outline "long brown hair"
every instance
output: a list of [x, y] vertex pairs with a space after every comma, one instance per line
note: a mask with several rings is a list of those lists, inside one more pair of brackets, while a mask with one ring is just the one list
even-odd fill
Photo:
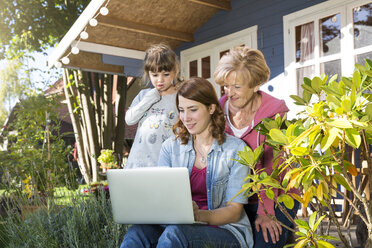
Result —
[[[207, 108], [214, 104], [217, 106], [213, 114], [211, 114], [211, 124], [209, 128], [209, 132], [213, 135], [211, 136], [216, 139], [220, 145], [225, 141], [225, 136], [224, 132], [225, 126], [225, 120], [223, 111], [219, 103], [216, 92], [213, 86], [210, 82], [205, 79], [197, 77], [193, 77], [183, 83], [180, 87], [177, 93], [176, 100], [176, 105], [178, 109], [179, 103], [179, 95], [187, 99], [196, 101], [206, 106]], [[177, 138], [180, 138], [182, 144], [186, 144], [190, 138], [190, 134], [187, 129], [183, 124], [180, 118], [173, 127], [173, 131]]]

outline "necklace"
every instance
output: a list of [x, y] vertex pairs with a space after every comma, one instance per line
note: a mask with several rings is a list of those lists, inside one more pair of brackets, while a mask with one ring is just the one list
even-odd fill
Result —
[[194, 143], [194, 147], [196, 150], [198, 154], [199, 152], [201, 159], [200, 157], [200, 161], [202, 164], [206, 164], [206, 159], [204, 155], [203, 157], [203, 155], [195, 144]]

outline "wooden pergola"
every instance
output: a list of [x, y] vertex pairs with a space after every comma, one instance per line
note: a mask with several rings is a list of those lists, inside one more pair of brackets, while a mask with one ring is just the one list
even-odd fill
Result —
[[[103, 63], [102, 54], [113, 55], [142, 60], [144, 56], [144, 52], [150, 45], [163, 42], [168, 44], [174, 49], [184, 42], [194, 42], [194, 33], [205, 23], [220, 10], [230, 10], [230, 0], [117, 0], [92, 0], [49, 57], [48, 62], [49, 67], [53, 66], [64, 57], [68, 56], [70, 62], [64, 67], [122, 74], [124, 70], [123, 66], [113, 65]], [[98, 25], [93, 27], [88, 24], [93, 17], [98, 21]], [[104, 15], [100, 14], [100, 9], [105, 6], [109, 11], [108, 15]], [[84, 40], [80, 38], [80, 33], [85, 31], [89, 34], [88, 38]], [[71, 49], [74, 45], [81, 51], [76, 55], [71, 53]]]

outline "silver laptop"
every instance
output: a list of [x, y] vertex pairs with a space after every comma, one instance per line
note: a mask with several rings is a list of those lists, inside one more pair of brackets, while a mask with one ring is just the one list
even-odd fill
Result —
[[125, 169], [113, 169], [107, 171], [107, 176], [114, 221], [120, 224], [194, 224], [194, 220], [188, 168], [150, 167], [147, 168]]

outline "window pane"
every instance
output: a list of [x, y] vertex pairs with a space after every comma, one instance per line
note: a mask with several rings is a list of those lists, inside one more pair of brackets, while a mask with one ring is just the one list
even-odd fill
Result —
[[313, 78], [315, 70], [315, 66], [313, 65], [310, 66], [299, 68], [296, 70], [296, 80], [298, 88], [298, 95], [301, 96], [302, 96], [303, 90], [301, 86], [304, 83], [303, 80], [304, 77], [307, 77], [311, 79]]
[[320, 64], [320, 72], [323, 73], [327, 74], [329, 77], [330, 79], [333, 75], [338, 74], [338, 76], [337, 80], [340, 80], [341, 70], [341, 60], [333, 60], [335, 61], [331, 61], [323, 63]]
[[320, 20], [320, 35], [321, 41], [320, 43], [321, 47], [320, 52], [320, 56], [325, 56], [335, 54], [340, 52], [340, 43], [341, 37], [340, 28], [341, 30], [340, 14], [334, 14], [336, 15], [329, 16]]
[[355, 63], [358, 64], [364, 65], [365, 63], [365, 59], [367, 58], [371, 60], [372, 60], [372, 52], [367, 52], [369, 53], [360, 54], [356, 56], [355, 57]]
[[363, 6], [358, 7], [353, 9], [354, 27], [354, 38], [355, 48], [359, 48], [367, 46], [372, 44], [371, 33], [372, 35], [372, 3], [370, 3]]
[[224, 50], [226, 51], [221, 51], [220, 54], [220, 58], [226, 53], [230, 51], [228, 50]]
[[314, 24], [315, 23], [312, 22], [298, 26], [295, 28], [296, 44], [296, 62], [301, 62], [314, 58], [314, 46], [315, 42], [314, 37]]
[[198, 75], [197, 60], [196, 60], [189, 62], [189, 77], [197, 77]]
[[203, 58], [202, 59], [202, 77], [206, 79], [210, 78], [210, 56]]

